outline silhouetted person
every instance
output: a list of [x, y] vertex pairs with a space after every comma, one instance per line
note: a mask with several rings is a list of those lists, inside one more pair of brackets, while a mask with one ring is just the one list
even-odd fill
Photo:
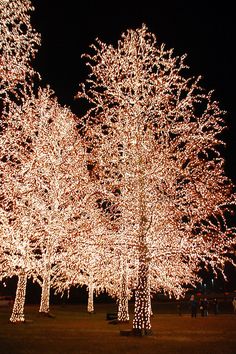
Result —
[[236, 298], [234, 297], [232, 302], [233, 306], [234, 313], [236, 314]]
[[204, 315], [204, 301], [201, 297], [199, 305], [201, 307], [199, 307], [202, 318]]
[[214, 313], [216, 316], [219, 312], [219, 304], [217, 299], [215, 298], [213, 301], [213, 307]]
[[204, 316], [208, 316], [208, 310], [209, 304], [207, 298], [204, 298], [203, 302], [203, 306]]
[[177, 308], [179, 316], [183, 315], [182, 314], [182, 303], [180, 300], [177, 304]]
[[195, 299], [193, 294], [190, 299], [191, 313], [191, 317], [195, 317], [196, 319], [197, 313], [197, 305], [198, 305], [196, 300]]

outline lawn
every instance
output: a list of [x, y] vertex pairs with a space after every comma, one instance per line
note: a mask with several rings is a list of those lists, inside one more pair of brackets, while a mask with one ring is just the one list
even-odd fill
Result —
[[152, 321], [153, 336], [144, 337], [120, 336], [120, 331], [131, 329], [132, 323], [126, 324], [110, 324], [106, 319], [106, 313], [115, 311], [114, 304], [96, 304], [96, 313], [91, 315], [87, 313], [85, 305], [54, 305], [51, 309], [56, 318], [50, 318], [39, 315], [37, 306], [27, 305], [25, 313], [27, 322], [23, 324], [9, 324], [10, 308], [0, 307], [0, 354], [88, 354], [92, 353], [105, 354], [185, 354], [236, 354], [236, 315], [230, 314], [220, 314], [216, 316], [212, 314], [206, 317], [191, 318], [188, 312], [179, 317], [177, 313], [167, 314], [154, 314]]

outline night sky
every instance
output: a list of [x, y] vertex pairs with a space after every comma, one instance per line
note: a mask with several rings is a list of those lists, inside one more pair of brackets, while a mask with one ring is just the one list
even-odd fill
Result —
[[215, 89], [214, 98], [220, 101], [222, 109], [227, 110], [226, 121], [228, 128], [223, 137], [227, 145], [225, 153], [226, 163], [226, 172], [236, 184], [236, 170], [234, 160], [234, 153], [236, 145], [235, 94], [234, 84], [235, 74], [235, 56], [234, 52], [235, 38], [235, 12], [230, 1], [187, 1], [182, 0], [170, 1], [144, 1], [139, 4], [135, 1], [87, 1], [69, 0], [61, 2], [54, 0], [32, 0], [35, 10], [32, 17], [33, 24], [42, 37], [42, 45], [33, 64], [39, 71], [43, 80], [43, 85], [49, 84], [56, 93], [61, 104], [70, 106], [73, 112], [79, 114], [79, 103], [74, 98], [80, 82], [85, 80], [88, 72], [81, 54], [89, 51], [89, 45], [93, 43], [96, 37], [107, 43], [116, 45], [122, 33], [130, 28], [135, 29], [145, 23], [150, 31], [156, 35], [159, 44], [165, 43], [168, 48], [174, 48], [176, 55], [188, 54], [186, 63], [190, 66], [189, 75], [203, 75], [202, 85], [208, 90]]

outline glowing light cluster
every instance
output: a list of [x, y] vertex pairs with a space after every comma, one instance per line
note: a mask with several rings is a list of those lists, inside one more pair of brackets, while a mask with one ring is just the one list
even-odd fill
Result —
[[27, 279], [27, 275], [23, 273], [18, 275], [18, 284], [17, 288], [16, 295], [12, 312], [10, 319], [10, 320], [12, 323], [23, 322], [25, 321], [24, 312], [24, 308], [26, 291]]
[[1, 97], [8, 96], [9, 92], [15, 92], [19, 89], [19, 85], [23, 85], [28, 84], [31, 77], [35, 75], [35, 72], [31, 65], [31, 61], [34, 57], [40, 42], [40, 37], [32, 27], [30, 20], [30, 12], [34, 10], [29, 0], [2, 0], [0, 3], [0, 19], [1, 23], [0, 30], [0, 79], [0, 93]]
[[33, 95], [27, 98], [22, 106], [12, 103], [8, 117], [4, 122], [8, 125], [4, 130], [0, 145], [0, 165], [2, 173], [1, 206], [0, 211], [4, 258], [9, 262], [8, 275], [19, 274], [23, 271], [30, 277], [31, 276], [42, 285], [42, 292], [40, 312], [49, 312], [50, 281], [58, 271], [58, 265], [68, 243], [75, 237], [81, 237], [91, 228], [90, 217], [93, 200], [92, 195], [94, 191], [91, 186], [87, 169], [85, 152], [82, 141], [77, 132], [75, 117], [67, 108], [62, 108], [52, 96], [52, 92], [48, 89], [40, 90], [37, 97]]
[[[124, 33], [116, 48], [99, 40], [92, 46], [93, 54], [84, 55], [91, 72], [86, 83], [81, 85], [77, 97], [90, 101], [91, 107], [85, 115], [81, 131], [89, 145], [92, 174], [106, 191], [106, 197], [108, 201], [107, 213], [113, 217], [113, 225], [116, 225], [116, 242], [113, 246], [122, 254], [131, 248], [133, 252], [131, 256], [139, 263], [134, 272], [137, 276], [136, 283], [135, 317], [133, 324], [134, 330], [145, 334], [150, 331], [150, 292], [162, 289], [179, 297], [184, 292], [183, 285], [196, 282], [198, 270], [202, 261], [209, 268], [216, 268], [222, 271], [226, 260], [233, 261], [226, 254], [231, 251], [234, 243], [233, 230], [226, 224], [226, 213], [231, 211], [235, 200], [232, 190], [232, 184], [225, 175], [223, 167], [224, 163], [219, 151], [223, 143], [219, 137], [225, 126], [223, 118], [224, 112], [220, 110], [218, 103], [212, 99], [212, 92], [205, 93], [199, 84], [200, 78], [186, 78], [182, 73], [187, 67], [185, 63], [185, 56], [175, 57], [172, 50], [166, 50], [163, 44], [158, 48], [155, 36], [144, 27]], [[115, 241], [113, 236], [110, 245]]]
[[[185, 290], [185, 285], [194, 284], [198, 280], [198, 272], [203, 262], [206, 268], [223, 272], [225, 261], [232, 261], [230, 254], [235, 243], [235, 230], [227, 225], [227, 213], [231, 212], [235, 202], [231, 182], [224, 173], [224, 161], [220, 154], [221, 141], [220, 136], [225, 127], [222, 111], [212, 97], [212, 92], [205, 93], [200, 84], [200, 78], [186, 78], [182, 73], [186, 70], [185, 56], [175, 57], [172, 50], [166, 50], [164, 44], [158, 47], [155, 36], [149, 32], [146, 26], [124, 33], [116, 48], [99, 40], [92, 46], [93, 54], [84, 55], [91, 72], [85, 83], [81, 85], [77, 97], [88, 101], [92, 105], [82, 119], [76, 118], [68, 108], [60, 106], [50, 88], [35, 90], [31, 81], [34, 71], [29, 64], [40, 38], [31, 27], [28, 13], [32, 8], [28, 0], [2, 0], [1, 5], [1, 34], [3, 38], [1, 50], [1, 90], [5, 107], [0, 128], [0, 181], [1, 185], [0, 206], [0, 279], [14, 275], [18, 275], [18, 284], [11, 322], [24, 322], [24, 306], [27, 278], [31, 277], [42, 286], [40, 312], [50, 312], [50, 287], [61, 293], [72, 286], [88, 286], [88, 311], [93, 312], [93, 294], [105, 291], [118, 299], [118, 321], [129, 321], [128, 302], [135, 289], [135, 305], [133, 325], [134, 334], [147, 335], [151, 333], [151, 294], [163, 290], [170, 295], [181, 296]], [[24, 92], [19, 103], [14, 95], [20, 85]]]

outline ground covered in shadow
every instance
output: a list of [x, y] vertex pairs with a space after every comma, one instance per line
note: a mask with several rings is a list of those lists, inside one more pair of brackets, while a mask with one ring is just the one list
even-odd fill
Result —
[[236, 315], [230, 314], [220, 314], [216, 316], [211, 314], [207, 317], [192, 318], [186, 313], [179, 317], [177, 313], [169, 314], [154, 314], [152, 321], [153, 336], [144, 337], [121, 336], [120, 331], [130, 330], [132, 326], [132, 314], [130, 324], [113, 324], [106, 320], [106, 314], [116, 310], [115, 304], [96, 304], [96, 313], [91, 315], [87, 313], [85, 305], [52, 306], [52, 312], [55, 317], [44, 317], [39, 315], [37, 306], [26, 306], [26, 324], [9, 324], [10, 308], [0, 308], [0, 354], [88, 354], [92, 353], [107, 354], [180, 354], [234, 354], [236, 346]]

